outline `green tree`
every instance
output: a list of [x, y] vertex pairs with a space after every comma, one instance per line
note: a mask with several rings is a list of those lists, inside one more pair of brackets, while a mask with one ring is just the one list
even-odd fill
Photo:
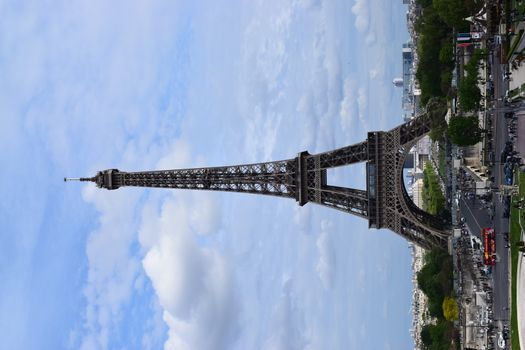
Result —
[[457, 320], [459, 317], [459, 311], [458, 306], [454, 298], [449, 297], [445, 297], [442, 304], [443, 314], [446, 320], [451, 321]]
[[441, 63], [448, 65], [452, 65], [454, 61], [454, 47], [452, 42], [446, 42], [441, 48], [439, 54], [439, 59]]
[[482, 96], [481, 91], [478, 85], [478, 81], [477, 77], [475, 78], [466, 76], [462, 79], [459, 85], [458, 94], [460, 105], [461, 110], [465, 112], [472, 111], [477, 111], [480, 109]]
[[452, 142], [459, 146], [464, 146], [473, 145], [477, 143], [482, 140], [483, 130], [479, 126], [479, 122], [477, 117], [475, 116], [464, 117], [460, 116], [455, 116], [450, 119], [448, 127], [448, 134]]
[[443, 281], [445, 277], [451, 281], [452, 277], [448, 268], [449, 261], [451, 261], [450, 257], [445, 250], [436, 248], [426, 253], [424, 260], [424, 265], [418, 273], [417, 278], [418, 286], [428, 298], [428, 311], [431, 316], [439, 318], [443, 318], [443, 313], [442, 304], [445, 296], [445, 292], [448, 288]]
[[463, 22], [465, 18], [469, 16], [469, 13], [463, 1], [453, 0], [433, 0], [433, 6], [439, 14], [445, 23], [452, 27], [455, 27], [459, 25]]
[[[449, 350], [450, 346], [451, 339], [450, 335], [451, 333], [451, 324], [444, 320], [439, 320], [434, 326], [433, 324], [427, 325], [423, 328], [430, 334], [430, 340], [429, 345], [425, 344], [426, 349], [433, 350]], [[428, 338], [425, 339], [428, 341]]]
[[423, 9], [427, 7], [432, 5], [432, 0], [416, 0], [416, 3], [420, 5]]
[[427, 348], [431, 346], [432, 342], [432, 338], [430, 329], [434, 325], [428, 324], [424, 326], [423, 327], [420, 333], [420, 337], [422, 342]]
[[483, 5], [483, 0], [433, 0], [432, 2], [433, 6], [438, 12], [440, 16], [446, 23], [452, 27], [460, 27], [465, 23], [464, 19], [479, 12]]
[[445, 118], [447, 112], [447, 108], [446, 99], [442, 98], [435, 97], [430, 99], [426, 106], [426, 113], [429, 115], [431, 126], [430, 136], [434, 141], [443, 139], [444, 135], [447, 130], [447, 124]]
[[441, 18], [432, 6], [429, 6], [424, 9], [423, 13], [419, 18], [416, 24], [416, 30], [419, 34], [418, 44], [417, 49], [419, 57], [419, 61], [416, 74], [421, 90], [421, 104], [425, 105], [431, 97], [440, 96], [447, 95], [449, 87], [444, 90], [441, 81], [441, 74], [443, 69], [450, 69], [441, 63], [439, 57], [442, 43], [452, 41], [452, 30]]
[[471, 56], [469, 60], [464, 67], [465, 75], [460, 82], [458, 91], [460, 107], [463, 112], [472, 111], [476, 111], [480, 109], [480, 104], [482, 96], [478, 83], [479, 83], [479, 66], [482, 60], [486, 55], [486, 51], [478, 49], [476, 49]]

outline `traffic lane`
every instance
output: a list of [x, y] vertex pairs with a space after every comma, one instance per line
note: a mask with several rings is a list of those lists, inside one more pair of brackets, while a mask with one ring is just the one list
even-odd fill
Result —
[[521, 109], [516, 112], [517, 117], [518, 115], [517, 124], [517, 133], [516, 131], [517, 139], [515, 145], [516, 150], [519, 152], [520, 156], [524, 157], [525, 155], [525, 112]]
[[[497, 235], [496, 238], [496, 249], [498, 256], [498, 262], [493, 270], [493, 306], [494, 318], [500, 320], [508, 320], [509, 293], [508, 272], [508, 251], [506, 247], [506, 243], [500, 233], [508, 231], [508, 219], [503, 218], [503, 203], [495, 199], [494, 202], [494, 219], [493, 226]], [[507, 123], [501, 111], [495, 114], [494, 132], [495, 140], [494, 146], [495, 150], [495, 155], [499, 161], [508, 137]], [[503, 165], [500, 161], [493, 166], [493, 173], [495, 180], [495, 185], [498, 186], [502, 184], [503, 178]], [[501, 74], [496, 75], [498, 81], [498, 85], [502, 94], [505, 87], [501, 80]], [[498, 100], [499, 105], [504, 103]]]
[[503, 203], [496, 200], [495, 207], [495, 212], [494, 227], [496, 234], [496, 250], [498, 254], [498, 261], [493, 271], [493, 295], [494, 301], [493, 306], [494, 318], [500, 320], [508, 320], [509, 311], [508, 310], [509, 303], [508, 262], [508, 250], [504, 241], [503, 232], [508, 232], [508, 219], [502, 217], [503, 213]]
[[482, 207], [480, 203], [476, 200], [466, 199], [464, 195], [460, 198], [460, 209], [461, 215], [465, 218], [465, 222], [469, 228], [470, 232], [479, 237], [481, 232], [481, 229], [485, 227], [492, 227], [490, 216], [487, 210]]
[[[502, 77], [502, 67], [497, 56], [494, 56], [493, 75], [493, 80], [495, 88], [495, 110], [493, 124], [493, 145], [496, 160], [499, 160], [503, 149], [502, 145], [506, 142], [507, 136], [506, 124], [501, 109], [506, 107], [501, 99], [505, 93], [505, 86]], [[495, 167], [493, 170], [493, 174], [496, 184], [500, 185], [501, 181], [502, 170], [501, 165]]]
[[479, 201], [467, 199], [463, 196], [460, 202], [460, 210], [470, 231], [475, 235], [479, 235], [483, 227], [494, 227], [496, 234], [496, 251], [498, 258], [498, 262], [492, 267], [493, 303], [493, 311], [494, 319], [501, 320], [506, 320], [508, 317], [508, 254], [503, 234], [500, 233], [505, 226], [505, 222], [501, 219], [502, 210], [501, 206], [495, 209], [495, 214], [492, 221], [488, 213], [488, 210], [484, 209]]

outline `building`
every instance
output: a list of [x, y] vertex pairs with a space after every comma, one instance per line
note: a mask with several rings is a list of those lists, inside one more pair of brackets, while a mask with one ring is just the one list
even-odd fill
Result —
[[404, 81], [403, 83], [403, 78], [397, 78], [393, 79], [393, 85], [397, 87], [403, 87]]
[[402, 45], [402, 77], [393, 79], [393, 85], [403, 89], [402, 101], [403, 115], [403, 120], [408, 121], [419, 114], [418, 103], [418, 97], [420, 93], [415, 77], [414, 60], [414, 54], [411, 41]]

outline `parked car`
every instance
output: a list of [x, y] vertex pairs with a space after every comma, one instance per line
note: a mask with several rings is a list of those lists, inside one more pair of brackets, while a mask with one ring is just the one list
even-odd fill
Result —
[[514, 163], [510, 162], [506, 162], [504, 166], [504, 181], [505, 185], [512, 185], [513, 183], [513, 173]]
[[503, 336], [502, 332], [498, 332], [498, 336], [497, 343], [499, 348], [504, 349], [506, 345], [506, 343], [503, 337]]
[[510, 207], [511, 201], [510, 196], [505, 196], [504, 200], [503, 201], [503, 218], [509, 218], [510, 214]]

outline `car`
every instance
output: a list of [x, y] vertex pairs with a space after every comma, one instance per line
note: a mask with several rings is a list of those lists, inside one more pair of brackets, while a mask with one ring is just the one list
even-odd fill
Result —
[[502, 150], [500, 157], [500, 161], [501, 163], [505, 163], [508, 156], [508, 153], [504, 150], [503, 152]]
[[505, 196], [503, 202], [503, 212], [502, 217], [505, 218], [509, 218], [510, 214], [510, 202], [511, 204], [510, 196]]
[[508, 162], [516, 165], [520, 165], [522, 162], [522, 161], [521, 157], [514, 155], [507, 157], [506, 162]]
[[513, 151], [513, 144], [511, 141], [507, 141], [503, 150], [501, 153], [500, 158], [501, 163], [504, 163], [506, 160], [508, 156], [512, 155]]
[[505, 185], [512, 185], [513, 183], [513, 173], [514, 163], [510, 162], [506, 162], [504, 166], [504, 181]]
[[509, 153], [513, 152], [513, 143], [511, 141], [507, 141], [505, 144], [504, 151], [502, 152]]
[[509, 331], [508, 329], [504, 329], [503, 332], [503, 336], [504, 340], [508, 340], [509, 338]]
[[506, 343], [503, 337], [503, 336], [502, 332], [498, 332], [498, 336], [497, 343], [499, 348], [504, 349], [506, 345]]
[[493, 151], [490, 151], [488, 154], [488, 158], [489, 162], [493, 164], [495, 161], [495, 156]]
[[513, 175], [511, 174], [506, 174], [505, 177], [505, 185], [510, 186], [514, 185], [513, 184]]

